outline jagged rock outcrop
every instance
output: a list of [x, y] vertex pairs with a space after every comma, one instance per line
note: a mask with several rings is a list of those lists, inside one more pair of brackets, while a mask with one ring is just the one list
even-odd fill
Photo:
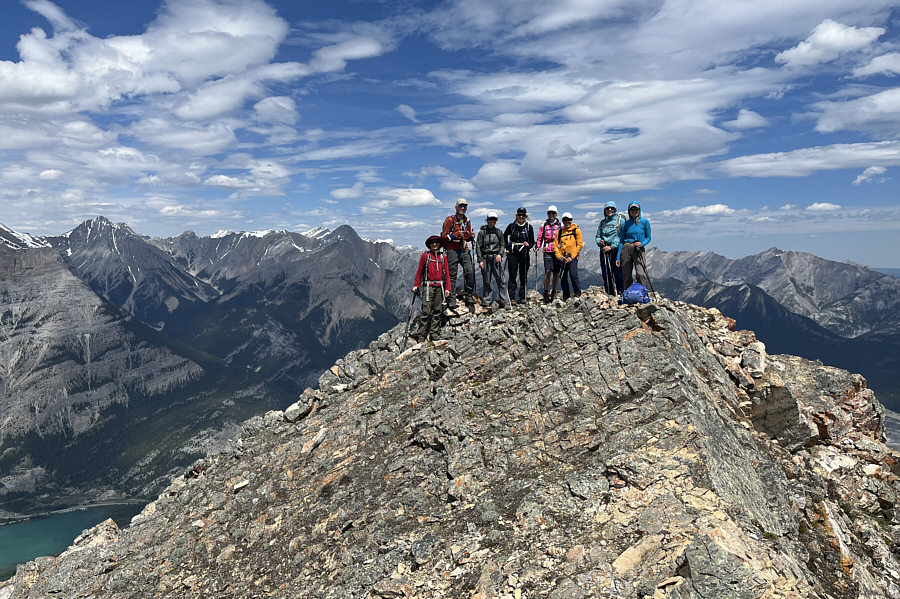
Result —
[[398, 356], [402, 325], [341, 360], [290, 408], [247, 421], [243, 436], [224, 452], [197, 462], [120, 532], [110, 521], [83, 535], [67, 553], [20, 566], [15, 577], [0, 588], [0, 597], [150, 597], [485, 598], [490, 597], [803, 598], [900, 597], [897, 455], [883, 445], [882, 410], [860, 377], [789, 356], [769, 355], [751, 332], [730, 330], [734, 323], [715, 311], [667, 301], [636, 308], [612, 306], [604, 295], [590, 289], [580, 300], [451, 318], [445, 341], [416, 345]]

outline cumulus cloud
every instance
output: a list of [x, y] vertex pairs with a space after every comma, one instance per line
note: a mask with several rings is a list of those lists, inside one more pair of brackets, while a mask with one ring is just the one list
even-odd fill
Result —
[[389, 198], [392, 205], [399, 206], [436, 206], [442, 204], [433, 194], [430, 190], [419, 188], [396, 188], [381, 191], [380, 195]]
[[334, 199], [343, 200], [358, 199], [364, 196], [364, 187], [362, 182], [358, 182], [349, 188], [341, 188], [332, 190], [330, 194]]
[[864, 183], [882, 183], [887, 182], [888, 178], [880, 176], [886, 173], [887, 169], [884, 167], [878, 166], [874, 166], [865, 169], [853, 182], [853, 185], [860, 185]]
[[810, 205], [805, 208], [806, 211], [815, 212], [832, 212], [842, 210], [842, 206], [837, 204], [825, 202], [818, 202]]
[[58, 180], [64, 175], [63, 171], [56, 169], [48, 169], [40, 172], [38, 177], [41, 180], [49, 181]]
[[272, 96], [259, 101], [254, 105], [255, 117], [259, 121], [292, 125], [296, 123], [299, 117], [295, 102], [290, 96]]
[[719, 203], [705, 206], [687, 206], [673, 210], [666, 210], [660, 211], [655, 215], [663, 218], [685, 216], [713, 216], [734, 214], [737, 211], [724, 204]]
[[738, 114], [737, 118], [733, 120], [721, 123], [725, 128], [735, 130], [745, 130], [766, 127], [769, 125], [769, 121], [757, 113], [747, 109], [741, 109]]
[[780, 53], [775, 58], [776, 62], [782, 63], [790, 67], [805, 67], [833, 60], [843, 53], [860, 50], [869, 46], [885, 33], [886, 29], [878, 27], [859, 27], [846, 26], [827, 18], [819, 24], [805, 41], [801, 42], [795, 47]]

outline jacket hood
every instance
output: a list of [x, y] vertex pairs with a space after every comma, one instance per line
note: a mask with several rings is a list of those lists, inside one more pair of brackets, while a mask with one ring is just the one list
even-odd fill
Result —
[[607, 208], [611, 208], [610, 207], [616, 210], [616, 213], [618, 210], [615, 201], [608, 201], [605, 203], [604, 210]]

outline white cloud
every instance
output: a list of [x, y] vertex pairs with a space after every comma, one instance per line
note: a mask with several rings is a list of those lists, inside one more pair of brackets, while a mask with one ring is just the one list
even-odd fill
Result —
[[686, 216], [708, 216], [731, 215], [737, 211], [724, 204], [719, 203], [705, 206], [687, 206], [673, 210], [663, 210], [658, 212], [655, 216], [663, 218]]
[[159, 118], [150, 118], [134, 123], [130, 132], [143, 142], [157, 147], [180, 150], [199, 155], [217, 154], [236, 144], [236, 138], [233, 130], [226, 122], [219, 122], [208, 125], [199, 125], [184, 123], [175, 123]]
[[471, 211], [468, 216], [472, 218], [486, 218], [487, 214], [491, 212], [495, 213], [501, 218], [507, 213], [501, 209], [490, 207], [480, 207]]
[[769, 121], [757, 113], [747, 109], [741, 109], [736, 119], [721, 123], [725, 128], [735, 130], [743, 130], [766, 127], [769, 125]]
[[55, 180], [59, 180], [64, 174], [62, 170], [56, 169], [48, 169], [40, 172], [38, 176], [40, 180], [51, 181]]
[[810, 205], [805, 208], [806, 211], [815, 212], [832, 212], [842, 210], [842, 206], [833, 203], [823, 202], [818, 202]]
[[248, 179], [233, 177], [219, 174], [212, 176], [203, 181], [204, 185], [224, 188], [241, 189], [245, 189], [255, 187], [256, 183]]
[[900, 141], [877, 142], [848, 144], [838, 144], [801, 149], [788, 152], [780, 152], [742, 156], [717, 163], [712, 169], [724, 175], [730, 177], [803, 177], [822, 171], [852, 168], [864, 168], [868, 166], [891, 166], [900, 165]]
[[827, 18], [817, 26], [806, 40], [794, 47], [779, 54], [775, 57], [776, 62], [783, 63], [790, 67], [804, 67], [834, 60], [842, 53], [861, 50], [867, 47], [885, 33], [886, 29], [877, 27], [866, 27], [860, 28], [844, 25]]
[[343, 200], [358, 199], [364, 196], [364, 187], [362, 182], [358, 182], [349, 188], [341, 188], [332, 190], [330, 194], [334, 199]]
[[856, 77], [863, 77], [880, 74], [895, 75], [900, 74], [900, 53], [894, 52], [875, 57], [870, 62], [863, 66], [854, 69], [853, 74]]
[[408, 105], [404, 104], [397, 105], [397, 111], [401, 113], [407, 119], [414, 123], [418, 123], [420, 122], [417, 116], [415, 109]]
[[383, 53], [387, 49], [381, 42], [373, 38], [359, 37], [349, 39], [336, 44], [324, 47], [314, 52], [310, 65], [313, 70], [320, 72], [342, 71], [346, 66], [347, 61], [376, 57]]
[[430, 190], [419, 188], [394, 188], [396, 189], [381, 190], [380, 195], [390, 198], [391, 204], [397, 206], [436, 206], [442, 204], [433, 194]]
[[881, 137], [900, 135], [900, 86], [848, 101], [831, 101], [819, 102], [813, 106], [819, 113], [816, 131], [829, 133], [841, 130], [874, 131]]
[[853, 185], [859, 185], [863, 183], [885, 183], [889, 178], [879, 176], [886, 173], [887, 169], [884, 167], [874, 166], [865, 169], [853, 182]]
[[280, 123], [290, 125], [295, 124], [299, 117], [296, 107], [295, 101], [289, 96], [272, 96], [264, 99], [258, 102], [254, 105], [254, 109], [257, 120], [273, 123]]

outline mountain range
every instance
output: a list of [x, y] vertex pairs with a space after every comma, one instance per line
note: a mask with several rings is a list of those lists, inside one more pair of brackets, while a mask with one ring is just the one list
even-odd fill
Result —
[[[12, 516], [103, 497], [152, 495], [175, 471], [232, 437], [247, 417], [287, 405], [347, 351], [364, 346], [407, 316], [418, 251], [361, 239], [350, 226], [309, 231], [220, 232], [203, 238], [191, 232], [164, 239], [140, 235], [127, 226], [99, 217], [82, 223], [64, 235], [39, 237], [0, 227], [0, 500], [0, 515]], [[737, 320], [738, 327], [756, 330], [771, 352], [795, 354], [862, 373], [885, 403], [898, 408], [897, 280], [857, 265], [834, 263], [808, 254], [773, 250], [737, 261], [712, 254], [651, 252], [648, 259], [655, 286], [668, 297], [712, 307]], [[582, 260], [584, 285], [600, 283], [598, 253], [586, 251]]]
[[287, 232], [227, 233], [201, 239], [189, 232], [170, 239], [151, 239], [101, 217], [87, 221], [62, 236], [38, 237], [0, 228], [0, 391], [0, 510], [10, 516], [118, 494], [148, 496], [174, 471], [234, 434], [240, 423], [251, 415], [287, 404], [341, 355], [364, 344], [398, 322], [410, 299], [406, 292], [415, 261], [389, 244], [363, 241], [349, 226], [305, 235]]

